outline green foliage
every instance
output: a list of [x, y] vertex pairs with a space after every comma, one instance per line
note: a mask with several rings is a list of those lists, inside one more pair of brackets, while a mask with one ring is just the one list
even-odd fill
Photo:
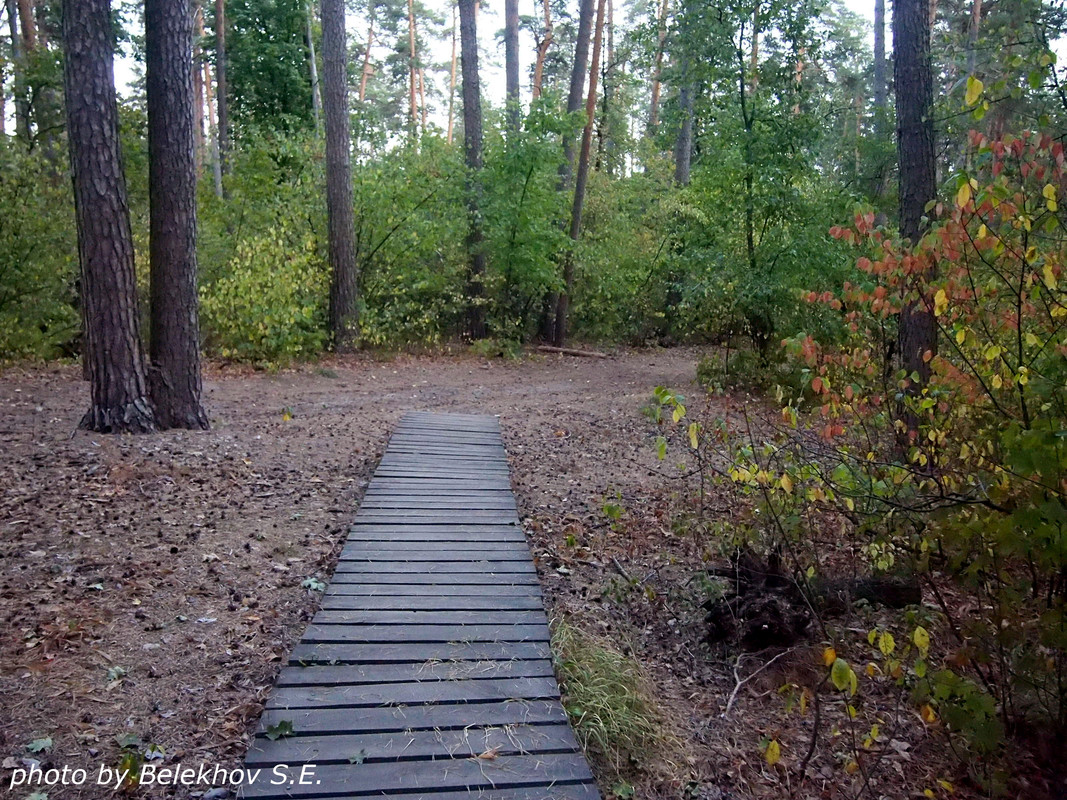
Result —
[[328, 271], [312, 238], [278, 226], [241, 243], [224, 276], [204, 286], [201, 292], [201, 306], [208, 347], [225, 358], [258, 363], [273, 363], [314, 356], [324, 348], [327, 339], [325, 298], [328, 292]]
[[0, 218], [0, 360], [16, 358], [52, 358], [76, 350], [79, 331], [77, 303], [77, 250], [74, 229], [73, 206], [67, 182], [62, 179], [40, 153], [27, 153], [17, 142], [9, 141], [0, 146], [0, 205], [5, 209]]

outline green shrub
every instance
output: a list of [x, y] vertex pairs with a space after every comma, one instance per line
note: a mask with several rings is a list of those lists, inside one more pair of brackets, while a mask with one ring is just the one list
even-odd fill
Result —
[[203, 325], [208, 347], [224, 358], [261, 363], [273, 363], [314, 356], [327, 344], [326, 311], [329, 284], [328, 269], [318, 253], [315, 241], [311, 236], [294, 234], [282, 227], [277, 227], [239, 244], [226, 275], [201, 289]]

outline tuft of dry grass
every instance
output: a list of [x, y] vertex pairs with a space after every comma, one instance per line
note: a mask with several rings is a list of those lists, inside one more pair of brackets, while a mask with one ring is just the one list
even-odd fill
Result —
[[564, 616], [553, 620], [551, 645], [557, 674], [563, 693], [563, 702], [583, 749], [612, 772], [613, 779], [623, 777], [637, 769], [654, 776], [675, 777], [685, 771], [688, 760], [683, 740], [670, 731], [666, 711], [656, 697], [652, 683], [639, 662], [622, 654], [606, 640], [584, 630]]

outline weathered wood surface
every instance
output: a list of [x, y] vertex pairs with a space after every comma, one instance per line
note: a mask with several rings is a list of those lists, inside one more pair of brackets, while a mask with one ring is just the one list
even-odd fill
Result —
[[[393, 800], [600, 800], [593, 778], [568, 724], [552, 669], [548, 627], [536, 574], [518, 517], [498, 425], [493, 417], [412, 412], [401, 421], [366, 492], [320, 609], [279, 675], [246, 758], [246, 768], [262, 770], [256, 780], [242, 789], [243, 798], [315, 798], [319, 800], [387, 796]], [[289, 726], [293, 733], [272, 739], [268, 737]]]

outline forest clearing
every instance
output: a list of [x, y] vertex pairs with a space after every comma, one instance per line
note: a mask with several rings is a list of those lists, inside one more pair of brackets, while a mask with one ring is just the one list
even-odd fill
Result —
[[116, 797], [485, 800], [1067, 798], [1067, 150], [1067, 1], [1031, 0], [4, 0], [0, 15], [0, 557], [0, 787], [17, 800], [68, 800]]

